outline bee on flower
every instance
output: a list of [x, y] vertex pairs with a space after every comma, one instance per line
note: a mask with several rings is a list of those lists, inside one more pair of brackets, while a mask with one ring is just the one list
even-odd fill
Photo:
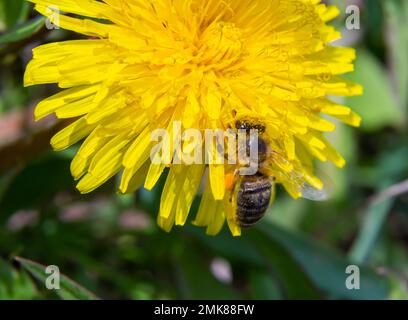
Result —
[[[318, 0], [118, 0], [67, 0], [55, 2], [51, 0], [32, 0], [37, 11], [46, 16], [59, 27], [85, 35], [87, 39], [58, 42], [39, 46], [33, 50], [33, 58], [26, 68], [25, 86], [55, 83], [61, 88], [60, 92], [40, 102], [35, 109], [36, 120], [53, 113], [60, 119], [73, 118], [74, 122], [53, 137], [51, 143], [55, 150], [62, 150], [83, 141], [70, 167], [80, 193], [90, 193], [116, 175], [121, 174], [119, 190], [123, 193], [135, 192], [141, 186], [151, 190], [164, 172], [168, 170], [157, 220], [160, 227], [169, 232], [175, 224], [181, 226], [186, 223], [193, 201], [208, 171], [208, 176], [194, 224], [206, 228], [209, 235], [217, 235], [226, 221], [234, 237], [240, 235], [243, 223], [239, 213], [245, 214], [240, 203], [248, 193], [250, 178], [243, 182], [236, 174], [240, 164], [220, 163], [172, 164], [180, 143], [187, 152], [197, 147], [197, 140], [182, 139], [178, 145], [172, 138], [180, 134], [179, 130], [196, 129], [204, 134], [204, 130], [226, 130], [251, 129], [238, 125], [248, 118], [260, 130], [265, 146], [265, 156], [256, 175], [263, 177], [264, 193], [260, 203], [264, 206], [273, 198], [272, 185], [281, 184], [294, 199], [310, 194], [304, 186], [320, 191], [324, 185], [313, 173], [313, 160], [330, 161], [342, 168], [346, 162], [325, 137], [323, 133], [335, 130], [335, 126], [326, 115], [353, 126], [360, 126], [360, 117], [347, 107], [329, 100], [328, 96], [350, 96], [362, 94], [362, 87], [338, 76], [353, 71], [354, 49], [329, 45], [342, 36], [328, 22], [339, 14], [337, 7], [324, 5]], [[165, 129], [170, 134], [168, 163], [152, 160], [161, 150], [151, 155], [154, 144], [150, 136], [156, 129]], [[56, 8], [65, 13], [57, 16], [48, 8]], [[174, 122], [182, 123], [176, 131]]]

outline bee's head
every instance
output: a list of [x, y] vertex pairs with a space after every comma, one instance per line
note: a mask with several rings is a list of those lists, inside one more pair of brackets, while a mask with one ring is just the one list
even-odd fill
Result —
[[263, 124], [256, 120], [252, 119], [240, 119], [235, 122], [235, 128], [238, 130], [245, 130], [249, 133], [250, 130], [258, 130], [258, 134], [261, 134], [265, 132], [265, 127]]

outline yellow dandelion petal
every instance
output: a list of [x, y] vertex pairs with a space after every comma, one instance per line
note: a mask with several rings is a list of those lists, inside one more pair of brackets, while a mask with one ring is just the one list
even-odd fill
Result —
[[150, 164], [144, 184], [144, 188], [148, 190], [152, 190], [163, 173], [166, 167], [166, 164], [162, 163], [157, 164], [153, 163], [151, 164]]
[[129, 144], [129, 140], [122, 136], [117, 136], [96, 152], [89, 166], [87, 174], [81, 179], [77, 185], [78, 190], [82, 193], [88, 193], [93, 191], [120, 171], [123, 155], [123, 150]]
[[[82, 114], [86, 113], [90, 110], [89, 105], [90, 100], [94, 94], [99, 90], [98, 86], [85, 86], [83, 87], [76, 87], [62, 91], [40, 102], [37, 106], [35, 110], [35, 117], [37, 121], [44, 117], [55, 112], [59, 112], [60, 115], [62, 113], [58, 111], [61, 109], [65, 110], [67, 112], [74, 112], [77, 114], [70, 117], [75, 117], [81, 115], [82, 111], [79, 114], [75, 105], [80, 105], [84, 107], [89, 109]], [[71, 108], [71, 104], [75, 104], [73, 108]]]
[[88, 136], [81, 146], [73, 160], [71, 164], [71, 173], [75, 180], [80, 179], [87, 171], [93, 157], [109, 140], [109, 138], [100, 135], [97, 128]]
[[216, 207], [211, 209], [213, 213], [212, 218], [206, 230], [207, 235], [209, 235], [213, 236], [219, 233], [223, 226], [225, 221], [225, 215], [226, 207], [224, 202], [222, 201], [216, 201]]
[[126, 168], [133, 168], [136, 172], [138, 168], [140, 168], [143, 163], [147, 160], [151, 147], [150, 133], [151, 133], [149, 128], [146, 126], [133, 142], [127, 150], [123, 160], [123, 166]]
[[95, 127], [94, 125], [88, 125], [85, 120], [86, 119], [81, 118], [65, 128], [55, 135], [51, 140], [51, 144], [54, 150], [58, 151], [63, 150], [71, 146], [90, 134]]
[[162, 228], [165, 231], [169, 233], [174, 225], [175, 215], [175, 213], [174, 210], [168, 218], [164, 218], [160, 211], [157, 217], [157, 223], [161, 229]]
[[[124, 184], [126, 180], [122, 175], [121, 184], [119, 188], [120, 192], [124, 194], [136, 192], [142, 185], [143, 187], [144, 182], [147, 177], [148, 171], [150, 167], [150, 161], [146, 161], [138, 171], [134, 174], [132, 172], [132, 176], [126, 184]], [[124, 171], [124, 175], [125, 173], [127, 169], [125, 169]]]
[[236, 215], [236, 194], [232, 194], [234, 195], [227, 195], [224, 201], [226, 209], [226, 217], [228, 225], [230, 231], [233, 236], [240, 236], [241, 234], [241, 229], [237, 220]]
[[212, 164], [210, 167], [209, 173], [210, 179], [210, 183], [212, 190], [212, 192], [216, 200], [221, 200], [224, 198], [225, 192], [225, 171], [224, 165]]
[[212, 193], [211, 188], [212, 187], [208, 184], [207, 183], [204, 191], [202, 195], [202, 197], [199, 208], [194, 221], [193, 222], [194, 225], [203, 227], [207, 226], [210, 222], [211, 218], [212, 206], [213, 205], [215, 200]]
[[186, 178], [183, 185], [180, 196], [178, 198], [176, 206], [176, 225], [184, 225], [188, 216], [189, 212], [195, 196], [200, 185], [205, 167], [204, 165], [191, 165], [187, 170]]
[[180, 165], [176, 165], [171, 167], [164, 187], [160, 204], [160, 216], [167, 220], [170, 217], [171, 213], [175, 211], [175, 207], [177, 199], [182, 189], [185, 179], [186, 181], [187, 171]]

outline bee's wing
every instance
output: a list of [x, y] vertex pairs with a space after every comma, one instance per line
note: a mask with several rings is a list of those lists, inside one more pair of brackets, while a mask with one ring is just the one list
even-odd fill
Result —
[[314, 201], [327, 201], [330, 197], [327, 187], [326, 189], [325, 187], [321, 190], [317, 189], [309, 184], [310, 183], [305, 182], [300, 188], [300, 192], [302, 193], [302, 198], [303, 198]]
[[[295, 168], [290, 169], [292, 170], [286, 171], [284, 170], [279, 173], [281, 179], [283, 180], [290, 181], [291, 188], [295, 189], [301, 196], [303, 198], [314, 201], [325, 201], [330, 199], [331, 190], [330, 185], [331, 185], [330, 180], [327, 176], [319, 173], [319, 176], [323, 176], [325, 179], [318, 179], [323, 181], [323, 188], [319, 189], [311, 185], [307, 180], [304, 173], [298, 172]], [[275, 153], [273, 156], [273, 160], [281, 167], [283, 166], [287, 168], [290, 166], [289, 161], [280, 156]]]
[[315, 187], [305, 180], [304, 175], [294, 170], [291, 172], [287, 173], [287, 178], [290, 179], [292, 186], [300, 193], [302, 198], [314, 201], [327, 201], [330, 197], [330, 190], [325, 180], [323, 183], [323, 188], [319, 189]]

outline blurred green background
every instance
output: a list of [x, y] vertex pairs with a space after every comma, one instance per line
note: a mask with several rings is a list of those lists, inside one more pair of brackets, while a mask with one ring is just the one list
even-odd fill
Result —
[[[408, 0], [330, 1], [340, 5], [343, 14], [334, 22], [339, 29], [344, 29], [346, 4], [357, 4], [361, 9], [361, 30], [343, 30], [344, 38], [341, 43], [358, 48], [356, 72], [348, 77], [365, 85], [365, 95], [344, 101], [363, 117], [363, 125], [359, 130], [341, 125], [330, 137], [349, 163], [343, 171], [328, 165], [321, 165], [334, 182], [334, 195], [330, 202], [293, 201], [281, 190], [266, 219], [239, 238], [232, 238], [226, 228], [218, 237], [207, 237], [204, 230], [193, 227], [177, 228], [169, 234], [163, 232], [154, 224], [160, 197], [160, 185], [152, 193], [142, 190], [131, 196], [118, 196], [115, 191], [117, 181], [113, 181], [90, 195], [82, 196], [75, 189], [68, 167], [76, 148], [60, 153], [51, 152], [48, 139], [61, 127], [52, 117], [35, 124], [32, 118], [33, 106], [41, 99], [55, 92], [56, 86], [41, 86], [25, 89], [22, 84], [24, 68], [31, 56], [31, 49], [43, 43], [78, 38], [75, 34], [61, 30], [46, 31], [43, 19], [33, 12], [32, 6], [21, 0], [0, 0], [0, 299], [95, 298], [86, 288], [100, 298], [125, 299], [219, 298], [236, 299], [406, 299], [408, 282], [408, 184], [408, 34]], [[57, 265], [68, 278], [62, 278], [62, 289], [57, 292], [47, 290], [44, 285], [46, 265]], [[360, 266], [360, 290], [346, 290], [346, 267], [352, 264]]]

